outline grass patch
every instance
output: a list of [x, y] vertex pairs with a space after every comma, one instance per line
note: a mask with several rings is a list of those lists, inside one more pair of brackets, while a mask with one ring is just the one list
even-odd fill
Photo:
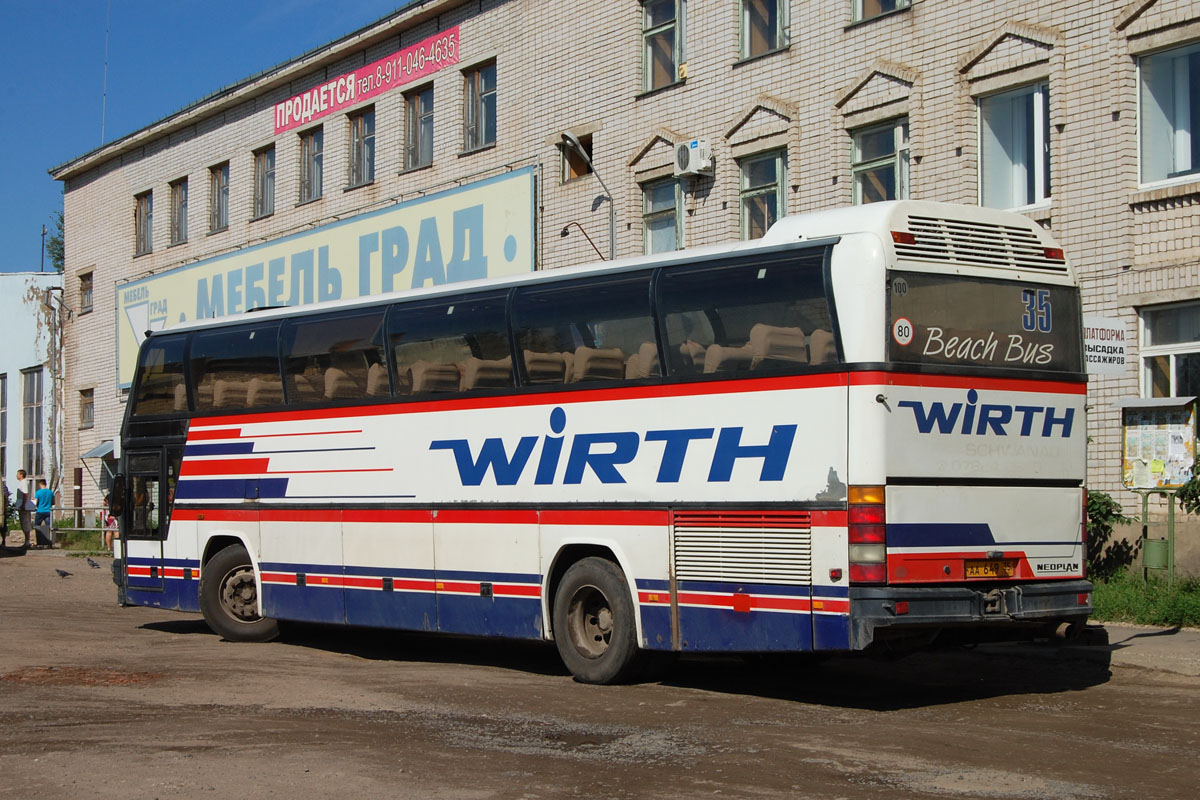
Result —
[[65, 550], [95, 552], [101, 552], [105, 550], [103, 543], [103, 537], [101, 532], [95, 531], [65, 530], [57, 530], [56, 535], [58, 544], [61, 549]]
[[1177, 577], [1172, 587], [1162, 577], [1153, 577], [1147, 582], [1143, 582], [1140, 576], [1130, 573], [1120, 573], [1103, 582], [1096, 581], [1093, 594], [1094, 619], [1102, 621], [1119, 621], [1150, 625], [1199, 627], [1200, 623], [1200, 577]]

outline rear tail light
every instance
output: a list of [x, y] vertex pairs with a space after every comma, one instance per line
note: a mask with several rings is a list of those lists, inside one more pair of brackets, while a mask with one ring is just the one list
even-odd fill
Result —
[[851, 584], [885, 584], [887, 577], [886, 562], [886, 515], [884, 486], [851, 486], [848, 493], [849, 578]]

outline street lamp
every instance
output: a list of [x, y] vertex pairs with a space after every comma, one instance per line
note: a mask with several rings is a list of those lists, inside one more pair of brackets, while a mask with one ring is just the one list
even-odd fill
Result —
[[609, 260], [615, 259], [615, 201], [611, 192], [596, 170], [594, 165], [577, 136], [568, 131], [563, 131], [560, 135], [563, 146], [573, 149], [581, 157], [596, 176], [601, 185], [610, 204], [609, 236], [610, 240]]

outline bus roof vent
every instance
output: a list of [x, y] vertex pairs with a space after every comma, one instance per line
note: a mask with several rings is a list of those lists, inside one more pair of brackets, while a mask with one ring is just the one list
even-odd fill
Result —
[[897, 257], [930, 261], [949, 262], [997, 268], [1046, 271], [1061, 274], [1067, 274], [1067, 266], [1060, 250], [1047, 247], [1034, 231], [1023, 227], [977, 221], [966, 221], [913, 215], [908, 217], [908, 230], [914, 242], [896, 242], [895, 249]]
[[722, 511], [675, 512], [673, 528], [675, 576], [680, 580], [795, 585], [805, 585], [811, 582], [811, 516], [808, 512]]

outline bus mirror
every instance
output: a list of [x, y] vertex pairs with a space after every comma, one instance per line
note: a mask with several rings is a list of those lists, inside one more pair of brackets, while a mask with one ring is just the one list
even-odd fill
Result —
[[126, 490], [125, 479], [123, 475], [119, 474], [114, 479], [111, 491], [108, 497], [108, 504], [110, 513], [115, 517], [119, 517], [123, 514], [124, 498]]

